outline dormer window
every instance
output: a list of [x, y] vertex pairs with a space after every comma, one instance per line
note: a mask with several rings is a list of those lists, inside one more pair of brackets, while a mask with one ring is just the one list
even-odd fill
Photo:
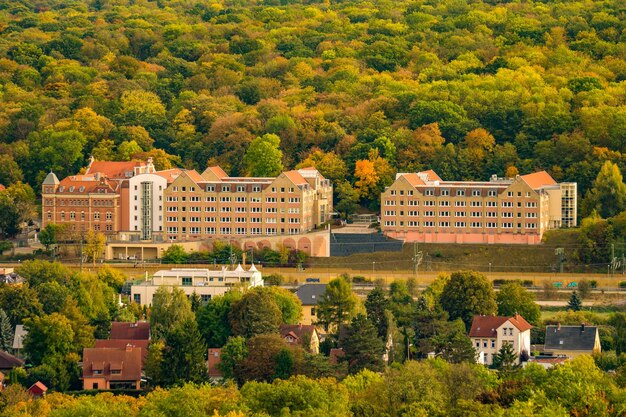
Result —
[[82, 192], [80, 193], [84, 192], [85, 188], [84, 186], [80, 186], [79, 188], [79, 192]]
[[60, 186], [59, 188], [59, 192], [63, 192], [65, 188], [65, 186]]
[[126, 171], [125, 173], [125, 177], [127, 178], [131, 178], [133, 176], [133, 172], [131, 171]]

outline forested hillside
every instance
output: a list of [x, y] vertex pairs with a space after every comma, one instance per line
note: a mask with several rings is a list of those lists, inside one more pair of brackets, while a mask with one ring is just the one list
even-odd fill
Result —
[[289, 1], [148, 1], [4, 0], [0, 4], [0, 183], [7, 185], [23, 179], [37, 190], [44, 174], [53, 169], [60, 177], [80, 171], [90, 154], [99, 159], [127, 159], [152, 156], [160, 168], [172, 165], [202, 169], [208, 164], [219, 164], [234, 176], [248, 173], [244, 156], [252, 140], [267, 133], [278, 134], [285, 168], [313, 164], [336, 184], [340, 203], [372, 202], [397, 172], [433, 168], [445, 179], [487, 179], [491, 174], [508, 175], [546, 168], [557, 180], [575, 180], [584, 194], [607, 159], [623, 168], [626, 139], [626, 56], [624, 7], [620, 1], [491, 2], [454, 0], [293, 2]]

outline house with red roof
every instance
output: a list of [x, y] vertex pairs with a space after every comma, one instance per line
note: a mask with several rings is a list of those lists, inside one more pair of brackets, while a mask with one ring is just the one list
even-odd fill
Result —
[[514, 351], [518, 357], [518, 364], [520, 361], [519, 357], [523, 353], [530, 354], [530, 329], [533, 327], [521, 316], [518, 314], [510, 317], [498, 316], [475, 316], [473, 320], [469, 335], [473, 345], [477, 353], [477, 362], [482, 364], [489, 365], [493, 364], [495, 355], [499, 352], [503, 345], [508, 344], [512, 346]]
[[124, 348], [85, 348], [83, 351], [83, 371], [82, 375], [83, 385], [83, 389], [87, 390], [110, 389], [140, 389], [142, 373], [142, 353], [140, 348], [128, 346]]
[[281, 336], [288, 344], [300, 346], [307, 351], [314, 354], [319, 354], [319, 349], [320, 339], [316, 327], [312, 325], [307, 325], [299, 324], [293, 325], [285, 324], [281, 324], [279, 330]]

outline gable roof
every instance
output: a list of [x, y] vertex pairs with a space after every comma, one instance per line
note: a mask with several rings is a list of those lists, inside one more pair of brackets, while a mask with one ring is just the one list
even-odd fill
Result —
[[521, 332], [523, 332], [531, 329], [532, 327], [524, 318], [519, 315], [516, 315], [511, 317], [497, 316], [475, 316], [473, 319], [471, 328], [469, 333], [469, 337], [477, 337], [494, 338], [497, 334], [496, 330], [501, 326], [508, 321]]
[[148, 322], [142, 321], [133, 323], [123, 322], [111, 322], [111, 330], [110, 339], [135, 340], [150, 340], [150, 326]]
[[[134, 347], [127, 347], [122, 349], [114, 348], [85, 348], [83, 351], [83, 378], [92, 377], [104, 378], [109, 380], [120, 381], [136, 381], [141, 379], [141, 349]], [[119, 373], [113, 373], [113, 371], [119, 371]], [[100, 373], [93, 373], [97, 371]]]
[[292, 182], [296, 185], [303, 185], [308, 184], [308, 183], [301, 173], [296, 170], [290, 170], [292, 171], [288, 171], [284, 172], [284, 175]]
[[430, 181], [443, 181], [434, 170], [431, 169], [431, 170], [422, 171], [417, 174], [425, 174], [429, 182]]
[[182, 170], [178, 168], [173, 168], [171, 169], [159, 171], [154, 172], [154, 174], [162, 177], [165, 178], [168, 184], [172, 183], [182, 172]]
[[142, 368], [147, 358], [149, 342], [151, 341], [147, 340], [118, 339], [100, 339], [95, 341], [95, 348], [107, 348], [124, 349], [129, 346], [141, 349], [141, 354]]
[[0, 351], [0, 369], [12, 369], [18, 367], [24, 366], [24, 361], [4, 351]]
[[593, 351], [598, 333], [598, 328], [595, 326], [560, 326], [550, 325], [546, 327], [545, 340], [545, 351], [556, 350]]
[[23, 328], [25, 327], [21, 324], [19, 324], [15, 326], [14, 336], [12, 348], [15, 349], [22, 349], [23, 347], [23, 341], [24, 337], [29, 333]]
[[321, 297], [325, 294], [326, 288], [326, 284], [304, 284], [298, 288], [295, 294], [300, 300], [303, 305], [316, 305]]
[[63, 194], [78, 194], [101, 193], [114, 193], [116, 187], [107, 180], [106, 178], [102, 177], [98, 179], [91, 175], [75, 175], [64, 178], [58, 185], [57, 192]]
[[38, 381], [29, 387], [27, 391], [32, 395], [40, 395], [45, 393], [48, 389], [42, 382]]
[[296, 339], [299, 343], [303, 339], [303, 335], [312, 336], [316, 330], [315, 326], [311, 325], [307, 325], [297, 324], [293, 325], [285, 324], [280, 324], [279, 330], [281, 337], [284, 338], [290, 335]]
[[523, 180], [533, 189], [538, 189], [544, 187], [544, 186], [555, 185], [557, 184], [555, 180], [545, 171], [542, 171], [520, 176]]
[[228, 178], [228, 174], [219, 166], [210, 166], [212, 167], [208, 167], [202, 172], [201, 176], [206, 180], [213, 180], [217, 179], [220, 180], [224, 178]]
[[[100, 173], [109, 178], [110, 179], [126, 179], [130, 175], [130, 176], [134, 175], [135, 167], [141, 167], [146, 165], [146, 162], [140, 161], [94, 161], [87, 167], [86, 174]], [[126, 174], [129, 172], [132, 174]]]

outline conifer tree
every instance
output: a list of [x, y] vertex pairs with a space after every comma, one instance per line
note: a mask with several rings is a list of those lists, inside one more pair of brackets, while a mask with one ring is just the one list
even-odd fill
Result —
[[582, 301], [577, 292], [573, 291], [567, 306], [569, 310], [576, 311], [578, 311], [582, 309]]
[[12, 348], [13, 340], [13, 331], [12, 326], [8, 317], [4, 310], [0, 309], [0, 350], [8, 351]]

